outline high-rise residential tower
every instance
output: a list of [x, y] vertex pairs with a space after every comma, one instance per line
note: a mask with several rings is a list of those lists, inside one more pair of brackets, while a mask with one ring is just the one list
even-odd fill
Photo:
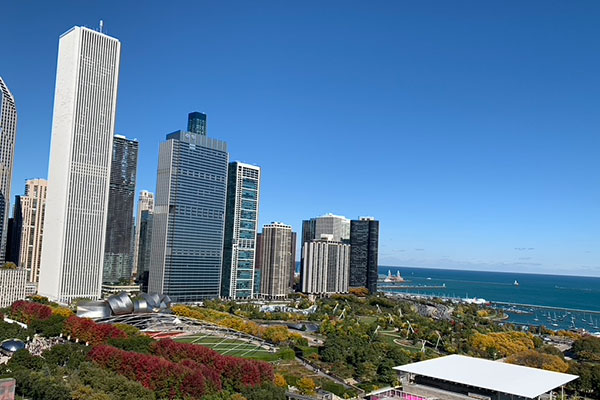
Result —
[[121, 43], [117, 39], [88, 28], [76, 26], [60, 36], [59, 45], [47, 198], [39, 284], [39, 294], [59, 302], [68, 303], [77, 298], [100, 298], [101, 288], [105, 246], [111, 163], [117, 99]]
[[28, 271], [28, 280], [35, 283], [39, 282], [39, 274], [40, 268], [44, 226], [44, 220], [48, 182], [43, 179], [35, 179], [26, 181], [25, 191], [25, 195], [20, 198], [22, 218], [21, 243], [20, 250], [19, 265]]
[[260, 193], [260, 179], [261, 171], [260, 167], [235, 161], [229, 164], [227, 191], [227, 203], [225, 225], [225, 236], [223, 256], [222, 288], [221, 293], [222, 297], [237, 298], [252, 298], [254, 293], [254, 266], [256, 251], [256, 239]]
[[[138, 200], [137, 211], [137, 215], [135, 221], [134, 256], [133, 265], [133, 269], [132, 271], [133, 275], [138, 275], [139, 264], [139, 250], [141, 238], [141, 226], [142, 212], [147, 211], [150, 213], [146, 215], [146, 223], [148, 219], [148, 215], [152, 214], [154, 207], [154, 194], [146, 190], [142, 190], [139, 195]], [[146, 236], [149, 238], [150, 236]], [[149, 244], [147, 247], [149, 248]]]
[[351, 248], [350, 267], [350, 287], [366, 287], [372, 295], [377, 292], [378, 269], [378, 252], [379, 222], [370, 217], [361, 217], [360, 220], [351, 220], [350, 239]]
[[1, 76], [0, 79], [0, 261], [4, 261], [6, 250], [7, 234], [10, 205], [11, 185], [12, 180], [17, 123], [17, 113], [15, 101], [13, 96]]
[[292, 254], [292, 246], [296, 247], [293, 238], [292, 227], [278, 222], [274, 222], [263, 227], [262, 238], [261, 288], [260, 293], [260, 297], [275, 298], [283, 298], [287, 296], [291, 290], [290, 280], [291, 275], [293, 278], [293, 271]]
[[333, 240], [333, 235], [329, 234], [323, 234], [320, 239], [315, 239], [309, 242], [304, 243], [303, 248], [303, 259], [302, 292], [310, 294], [318, 294], [343, 293], [347, 292], [349, 283], [350, 245], [348, 244]]
[[188, 114], [188, 126], [187, 128], [188, 132], [195, 133], [206, 137], [207, 131], [207, 118], [206, 114], [198, 112], [193, 112]]
[[152, 238], [149, 283], [149, 292], [164, 293], [170, 296], [172, 300], [177, 302], [198, 301], [209, 298], [219, 297], [220, 291], [228, 162], [227, 143], [191, 132], [177, 131], [168, 135], [166, 141], [160, 144], [158, 169], [152, 229]]
[[120, 135], [115, 135], [113, 141], [108, 208], [106, 239], [103, 272], [103, 283], [116, 283], [122, 280], [129, 280], [132, 274], [133, 258], [132, 238], [133, 232], [133, 219], [138, 153], [138, 140], [132, 140]]
[[321, 239], [322, 235], [326, 235], [331, 236], [331, 240], [335, 242], [347, 242], [350, 237], [350, 220], [343, 216], [339, 216], [329, 213], [322, 216], [302, 221], [301, 254], [301, 269], [300, 274], [302, 283], [304, 272], [304, 253], [305, 255], [304, 244], [316, 239]]

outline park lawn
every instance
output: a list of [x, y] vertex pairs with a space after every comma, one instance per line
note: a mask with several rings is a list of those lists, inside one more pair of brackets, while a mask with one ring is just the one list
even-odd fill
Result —
[[175, 338], [174, 340], [178, 342], [195, 344], [210, 348], [224, 355], [258, 360], [265, 361], [274, 361], [281, 358], [279, 352], [273, 353], [253, 344], [244, 341], [233, 339], [224, 339], [217, 336], [193, 335]]

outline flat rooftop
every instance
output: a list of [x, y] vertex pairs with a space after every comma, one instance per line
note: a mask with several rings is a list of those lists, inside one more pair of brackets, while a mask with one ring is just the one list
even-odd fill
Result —
[[528, 398], [535, 398], [579, 378], [575, 375], [549, 371], [500, 362], [459, 355], [450, 355], [433, 359], [395, 367], [394, 369], [403, 372], [455, 383]]

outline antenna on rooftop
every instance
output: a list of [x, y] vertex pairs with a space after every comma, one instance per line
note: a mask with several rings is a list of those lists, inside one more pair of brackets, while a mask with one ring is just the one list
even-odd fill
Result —
[[99, 32], [102, 33], [103, 33], [103, 20], [100, 20], [99, 25]]

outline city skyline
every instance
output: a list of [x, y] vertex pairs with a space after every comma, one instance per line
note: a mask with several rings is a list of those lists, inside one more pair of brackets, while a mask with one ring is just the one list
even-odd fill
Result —
[[[282, 94], [272, 85], [287, 76], [332, 88], [332, 97], [350, 93], [343, 77], [355, 77], [356, 94], [371, 94], [381, 109], [370, 108], [352, 96], [338, 107], [318, 100], [320, 89], [310, 96], [302, 92], [298, 104], [284, 103], [278, 107], [260, 97], [256, 106], [247, 95], [253, 88], [237, 79], [220, 94], [209, 84], [200, 97], [179, 99], [156, 121], [152, 110], [165, 104], [144, 104], [152, 109], [141, 125], [133, 93], [143, 83], [136, 79], [136, 64], [148, 61], [149, 69], [165, 68], [165, 64], [148, 57], [138, 36], [114, 13], [98, 10], [86, 13], [75, 12], [36, 26], [38, 30], [55, 32], [50, 41], [41, 35], [33, 48], [40, 51], [44, 72], [33, 80], [43, 100], [31, 105], [33, 93], [17, 70], [32, 68], [13, 56], [1, 74], [11, 88], [20, 110], [13, 194], [18, 194], [23, 178], [46, 178], [47, 161], [24, 161], [25, 144], [33, 148], [45, 140], [49, 145], [52, 90], [44, 90], [54, 79], [56, 36], [75, 24], [95, 25], [104, 16], [107, 29], [132, 49], [123, 68], [125, 87], [121, 89], [116, 131], [140, 139], [140, 176], [136, 190], [154, 190], [158, 136], [162, 138], [162, 126], [172, 126], [181, 113], [199, 109], [210, 115], [213, 136], [236, 144], [231, 157], [261, 166], [265, 172], [260, 225], [279, 219], [299, 230], [301, 219], [330, 212], [354, 218], [369, 214], [381, 221], [379, 264], [545, 273], [600, 275], [598, 240], [599, 213], [598, 208], [597, 162], [592, 152], [599, 140], [593, 129], [598, 119], [590, 114], [593, 103], [582, 101], [597, 89], [599, 80], [590, 74], [597, 60], [591, 43], [567, 50], [572, 39], [565, 28], [553, 35], [547, 26], [538, 24], [539, 31], [550, 34], [551, 41], [535, 35], [519, 42], [510, 34], [506, 48], [498, 43], [502, 22], [495, 22], [481, 32], [481, 41], [492, 41], [492, 50], [478, 53], [481, 58], [471, 58], [459, 40], [481, 49], [466, 35], [455, 34], [459, 55], [473, 63], [461, 74], [462, 59], [445, 54], [438, 35], [430, 45], [454, 68], [450, 71], [433, 70], [433, 64], [418, 59], [401, 70], [413, 80], [399, 83], [402, 73], [391, 73], [389, 68], [401, 66], [397, 53], [379, 65], [388, 81], [360, 76], [361, 69], [379, 66], [366, 61], [340, 75], [324, 77], [312, 69], [315, 52], [332, 49], [345, 60], [350, 53], [340, 50], [347, 41], [334, 36], [317, 17], [317, 32], [325, 34], [323, 45], [308, 36], [315, 51], [300, 46], [300, 54], [310, 55], [307, 75], [284, 67], [269, 79], [259, 71], [261, 57], [282, 49], [277, 42], [268, 41], [251, 60], [252, 70], [280, 102]], [[556, 44], [563, 57], [555, 62], [551, 73], [560, 97], [532, 75], [543, 67], [524, 55], [536, 43]], [[326, 142], [310, 156], [316, 161], [310, 171], [337, 185], [317, 184], [318, 196], [298, 188], [309, 187], [307, 164], [302, 162], [304, 143], [320, 136]], [[296, 143], [274, 141], [276, 130], [293, 137], [298, 116], [289, 112], [297, 104], [302, 115], [312, 115], [311, 132], [305, 132]], [[167, 93], [183, 93], [186, 84], [196, 85], [203, 80], [190, 81], [186, 68], [180, 73], [168, 68], [161, 77], [172, 86]], [[221, 83], [240, 71], [226, 64], [226, 71], [217, 73], [211, 63], [201, 72]], [[368, 196], [352, 192], [351, 179], [372, 179], [376, 189]], [[405, 13], [439, 23], [437, 34], [453, 24], [420, 14], [418, 7], [406, 7]], [[576, 61], [587, 82], [579, 81], [569, 90], [567, 76]], [[560, 8], [546, 7], [543, 21], [558, 20], [567, 26], [572, 22], [560, 16]], [[435, 89], [423, 81], [436, 73], [456, 74], [457, 84], [438, 78]], [[233, 45], [229, 41], [208, 35], [209, 53], [219, 61], [216, 43]], [[426, 44], [416, 38], [402, 43], [413, 57], [420, 54], [415, 44]], [[360, 161], [366, 145], [379, 152], [378, 160]], [[231, 112], [256, 129], [248, 135], [247, 128], [227, 120]], [[569, 15], [591, 30], [590, 18], [570, 9]], [[290, 144], [296, 146], [286, 162], [277, 153]], [[492, 8], [482, 6], [469, 11], [485, 19]], [[343, 105], [351, 112], [353, 126], [341, 119]], [[415, 116], [400, 112], [394, 124], [396, 106], [406, 105]], [[514, 17], [517, 32], [526, 32], [525, 21]], [[334, 73], [337, 61], [323, 66], [323, 74]], [[553, 54], [542, 47], [536, 54], [546, 61]], [[454, 90], [461, 85], [466, 94], [453, 101]], [[340, 141], [334, 158], [327, 151], [335, 140]], [[325, 108], [330, 114], [314, 113], [312, 102]], [[177, 37], [171, 34], [156, 45], [167, 46]], [[388, 25], [390, 38], [397, 38], [400, 30]], [[432, 117], [440, 119], [444, 129], [427, 121]], [[223, 11], [212, 7], [208, 12], [223, 18]], [[371, 38], [381, 38], [368, 30], [357, 30]], [[490, 60], [501, 60], [499, 68], [491, 68]], [[373, 122], [379, 115], [390, 127]], [[417, 64], [431, 69], [415, 73]], [[334, 24], [346, 32], [346, 21]], [[376, 46], [373, 54], [380, 58], [382, 49]], [[343, 134], [350, 134], [353, 140], [341, 141]], [[507, 83], [508, 89], [495, 85], [495, 81]], [[368, 142], [357, 132], [369, 132]], [[257, 36], [265, 33], [252, 24]], [[357, 15], [347, 12], [348, 23]], [[285, 113], [276, 117], [269, 109]], [[389, 14], [399, 16], [396, 6]], [[203, 32], [186, 29], [185, 34]], [[30, 122], [33, 114], [41, 121]], [[477, 83], [487, 90], [476, 90]], [[232, 93], [244, 95], [236, 100]]]

